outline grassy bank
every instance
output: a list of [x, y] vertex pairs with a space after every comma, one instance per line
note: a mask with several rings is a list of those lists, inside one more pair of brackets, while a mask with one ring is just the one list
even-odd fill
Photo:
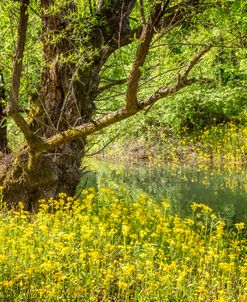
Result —
[[170, 129], [166, 128], [154, 129], [148, 129], [143, 134], [131, 136], [116, 142], [99, 154], [99, 157], [109, 160], [137, 163], [144, 162], [150, 164], [158, 164], [166, 162], [182, 163], [223, 165], [226, 164], [247, 164], [247, 125], [237, 125], [233, 123], [227, 123], [209, 127], [203, 130], [192, 133], [187, 132], [186, 129], [179, 132], [174, 132]]
[[76, 200], [61, 194], [59, 199], [41, 203], [41, 211], [34, 216], [22, 211], [7, 212], [3, 204], [0, 216], [0, 301], [139, 301], [230, 301], [246, 301], [246, 273], [247, 269], [246, 248], [246, 240], [243, 236], [245, 226], [240, 222], [228, 230], [223, 221], [219, 220], [209, 207], [204, 205], [192, 204], [193, 218], [185, 219], [170, 214], [168, 204], [164, 200], [160, 204], [154, 203], [147, 195], [141, 195], [134, 200], [122, 188], [115, 192], [110, 189], [102, 189], [97, 193], [92, 189], [83, 192], [84, 198]]

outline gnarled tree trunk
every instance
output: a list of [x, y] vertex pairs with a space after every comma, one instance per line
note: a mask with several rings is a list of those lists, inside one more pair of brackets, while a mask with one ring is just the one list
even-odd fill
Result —
[[[112, 25], [111, 32], [107, 31], [107, 36], [102, 40], [103, 30], [94, 27], [88, 35], [92, 37], [85, 45], [85, 53], [82, 54], [84, 63], [80, 66], [70, 62], [61, 62], [61, 58], [65, 59], [75, 52], [76, 45], [73, 40], [71, 25], [69, 21], [69, 13], [77, 10], [72, 2], [60, 12], [56, 14], [49, 13], [49, 8], [53, 1], [42, 0], [41, 4], [44, 10], [42, 17], [42, 28], [43, 58], [46, 63], [42, 73], [39, 93], [31, 99], [30, 116], [29, 124], [31, 131], [43, 139], [47, 139], [58, 133], [91, 121], [91, 117], [94, 109], [94, 100], [98, 91], [100, 67], [113, 50], [113, 47], [109, 48], [107, 53], [101, 51], [103, 43], [107, 43], [107, 39], [113, 41], [117, 38], [121, 15], [109, 15], [109, 21]], [[31, 210], [37, 208], [37, 199], [55, 197], [60, 192], [64, 192], [70, 195], [74, 195], [76, 187], [81, 177], [81, 160], [83, 156], [86, 137], [78, 138], [39, 155], [24, 150], [18, 154], [4, 180], [3, 197], [11, 207], [20, 201], [24, 203], [26, 209]], [[132, 7], [131, 1], [127, 0], [119, 1], [125, 5], [126, 14], [123, 20], [127, 24], [128, 17]], [[105, 8], [102, 13], [107, 14], [120, 4], [116, 0], [113, 7]], [[88, 48], [94, 49], [95, 55], [88, 58]], [[51, 38], [55, 38], [63, 33], [56, 43], [52, 42]]]
[[[30, 0], [22, 0], [20, 18], [19, 34], [13, 72], [12, 88], [10, 97], [9, 116], [14, 120], [25, 136], [27, 144], [13, 159], [7, 168], [0, 170], [0, 185], [4, 185], [3, 197], [9, 206], [14, 206], [21, 200], [27, 210], [37, 209], [37, 201], [42, 198], [56, 197], [59, 192], [64, 192], [70, 195], [74, 195], [76, 186], [80, 180], [81, 174], [80, 168], [87, 136], [117, 122], [125, 119], [162, 98], [176, 92], [192, 82], [187, 79], [190, 71], [212, 46], [207, 46], [189, 62], [188, 66], [173, 85], [164, 85], [144, 100], [139, 101], [137, 96], [138, 86], [142, 71], [142, 67], [145, 62], [153, 36], [161, 28], [171, 28], [189, 17], [184, 12], [186, 5], [193, 5], [195, 10], [199, 7], [193, 0], [169, 7], [170, 0], [163, 2], [158, 1], [145, 24], [133, 30], [129, 27], [129, 17], [136, 0], [120, 0], [100, 1], [98, 7], [92, 17], [92, 21], [85, 19], [85, 27], [89, 23], [89, 29], [81, 34], [83, 49], [81, 56], [81, 64], [69, 59], [76, 51], [77, 44], [73, 34], [75, 29], [70, 18], [70, 13], [76, 14], [76, 8], [72, 1], [67, 1], [67, 6], [55, 13], [49, 9], [55, 1], [41, 0], [43, 57], [45, 64], [42, 72], [40, 87], [36, 96], [32, 97], [28, 122], [23, 118], [18, 110], [18, 99], [26, 31], [28, 22], [27, 17], [27, 7]], [[123, 46], [129, 44], [136, 38], [140, 39], [132, 69], [128, 79], [114, 81], [109, 85], [99, 88], [101, 68], [112, 53]], [[126, 105], [93, 121], [92, 115], [95, 108], [94, 103], [96, 97], [103, 90], [121, 83], [126, 83], [127, 87], [126, 98]]]

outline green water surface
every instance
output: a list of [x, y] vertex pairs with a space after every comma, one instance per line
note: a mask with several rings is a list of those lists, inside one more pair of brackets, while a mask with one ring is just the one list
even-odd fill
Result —
[[150, 195], [155, 201], [159, 202], [165, 199], [169, 201], [172, 212], [181, 215], [184, 217], [191, 215], [191, 209], [190, 207], [192, 202], [203, 203], [211, 207], [216, 212], [231, 223], [234, 223], [242, 221], [247, 223], [247, 167], [240, 166], [224, 167], [203, 167], [183, 166], [167, 164], [162, 166], [154, 166], [150, 167], [142, 166], [120, 165], [113, 164], [101, 161], [97, 161], [92, 163], [91, 171], [84, 176], [81, 182], [81, 187], [88, 187], [92, 186], [98, 189], [110, 186], [114, 188], [125, 187], [133, 198], [137, 195], [143, 193]]

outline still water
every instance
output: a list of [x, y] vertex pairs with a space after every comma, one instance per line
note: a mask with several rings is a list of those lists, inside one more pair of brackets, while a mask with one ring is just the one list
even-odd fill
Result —
[[209, 206], [220, 215], [226, 219], [231, 223], [234, 223], [242, 221], [247, 223], [247, 167], [240, 166], [211, 168], [207, 167], [178, 166], [173, 165], [155, 166], [150, 167], [140, 166], [116, 165], [101, 161], [97, 161], [92, 164], [90, 172], [85, 175], [81, 182], [81, 186], [94, 187], [97, 189], [111, 186], [115, 188], [122, 186], [128, 189], [133, 198], [137, 195], [143, 193], [150, 195], [156, 202], [166, 199], [169, 201], [172, 212], [184, 216], [189, 216], [191, 212], [190, 206], [192, 202], [203, 203]]

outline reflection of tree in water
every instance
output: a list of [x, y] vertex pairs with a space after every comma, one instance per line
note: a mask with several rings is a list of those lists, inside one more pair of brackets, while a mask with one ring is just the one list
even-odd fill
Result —
[[234, 222], [239, 221], [243, 221], [247, 222], [247, 198], [246, 183], [247, 169], [243, 168], [238, 171], [223, 169], [212, 169], [200, 170], [195, 168], [182, 166], [178, 167], [171, 166], [155, 167], [149, 169], [142, 167], [138, 168], [128, 167], [109, 166], [109, 164], [100, 163], [97, 169], [97, 179], [99, 187], [103, 178], [106, 184], [117, 185], [123, 185], [128, 188], [133, 192], [144, 192], [151, 196], [158, 201], [159, 200], [166, 198], [170, 201], [172, 212], [184, 215], [189, 215], [191, 202], [205, 203], [228, 219]]

